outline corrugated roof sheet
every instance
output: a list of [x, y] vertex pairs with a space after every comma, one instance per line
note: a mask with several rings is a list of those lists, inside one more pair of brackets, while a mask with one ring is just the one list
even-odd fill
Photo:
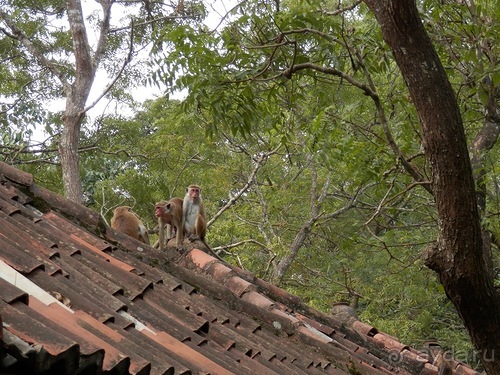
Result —
[[[299, 298], [242, 270], [224, 263], [196, 248], [162, 253], [108, 227], [96, 212], [67, 200], [35, 184], [32, 176], [0, 161], [0, 322], [0, 371], [16, 374], [350, 374], [437, 374], [438, 370], [428, 352], [418, 352], [359, 320], [344, 306], [339, 306], [335, 317], [315, 310], [302, 303]], [[473, 370], [461, 363], [452, 360], [453, 372], [459, 374], [476, 374]]]

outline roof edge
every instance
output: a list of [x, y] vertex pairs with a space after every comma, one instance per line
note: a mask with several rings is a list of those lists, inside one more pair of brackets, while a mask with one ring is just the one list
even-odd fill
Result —
[[83, 225], [88, 228], [97, 229], [101, 228], [100, 233], [104, 228], [104, 221], [97, 212], [78, 203], [73, 202], [60, 195], [40, 186], [35, 183], [32, 175], [22, 171], [4, 162], [0, 161], [0, 174], [17, 186], [22, 192], [34, 200], [41, 200], [44, 204], [41, 205], [48, 208], [46, 210], [54, 209], [63, 215], [72, 219], [76, 219]]

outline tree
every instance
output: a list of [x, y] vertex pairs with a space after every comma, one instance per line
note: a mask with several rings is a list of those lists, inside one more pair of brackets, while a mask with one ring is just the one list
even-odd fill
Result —
[[[438, 241], [427, 253], [427, 264], [437, 272], [449, 298], [453, 302], [464, 322], [487, 370], [493, 373], [498, 372], [498, 359], [494, 361], [494, 353], [498, 353], [499, 327], [498, 295], [494, 287], [491, 256], [482, 249], [481, 231], [474, 182], [460, 110], [447, 76], [429, 38], [421, 25], [415, 2], [366, 1], [382, 29], [384, 38], [394, 52], [396, 62], [410, 91], [410, 98], [401, 84], [402, 80], [386, 46], [379, 41], [373, 31], [372, 15], [357, 1], [349, 2], [330, 11], [327, 7], [321, 9], [315, 4], [292, 1], [261, 6], [255, 2], [243, 2], [233, 9], [234, 22], [221, 31], [219, 40], [213, 36], [189, 34], [193, 44], [178, 48], [174, 58], [182, 56], [189, 65], [189, 73], [178, 80], [179, 84], [192, 88], [187, 102], [212, 113], [216, 123], [228, 123], [232, 130], [251, 133], [253, 113], [260, 113], [260, 100], [278, 97], [295, 82], [302, 88], [325, 82], [331, 83], [330, 95], [337, 90], [343, 93], [334, 99], [345, 98], [350, 90], [344, 87], [347, 83], [367, 96], [375, 109], [373, 116], [366, 115], [367, 100], [338, 101], [339, 105], [354, 106], [357, 118], [347, 117], [348, 110], [344, 109], [341, 121], [348, 121], [365, 136], [384, 137], [387, 146], [397, 161], [382, 177], [388, 184], [387, 196], [382, 197], [372, 219], [366, 221], [367, 228], [376, 238], [381, 231], [375, 227], [384, 223], [386, 228], [393, 227], [401, 215], [389, 215], [388, 202], [399, 202], [399, 209], [412, 198], [398, 199], [420, 187], [435, 200], [437, 213]], [[496, 142], [497, 91], [495, 87], [497, 80], [492, 78], [479, 96], [487, 96], [488, 126], [482, 129], [493, 129], [486, 145], [474, 148], [486, 151]], [[161, 70], [175, 72], [174, 60], [167, 61]], [[494, 62], [495, 58], [488, 49], [477, 43], [483, 52]], [[188, 54], [203, 51], [203, 58], [189, 59]], [[288, 130], [279, 120], [269, 125]], [[411, 38], [412, 26], [419, 32], [417, 40]], [[419, 149], [420, 141], [425, 151], [425, 160]], [[391, 184], [386, 176], [394, 176], [399, 173]], [[169, 82], [174, 81], [175, 75], [167, 75]], [[401, 168], [410, 180], [401, 175]], [[293, 248], [289, 254], [299, 254]], [[485, 70], [493, 74], [495, 68]], [[494, 11], [494, 6], [484, 8]]]
[[[400, 68], [404, 55], [394, 60], [376, 25], [395, 10], [394, 21], [405, 11], [387, 1], [370, 3], [373, 13], [360, 0], [340, 3], [290, 1], [268, 3], [243, 1], [229, 12], [227, 26], [213, 31], [182, 21], [172, 27], [154, 22], [162, 16], [149, 18], [146, 7], [133, 28], [111, 28], [109, 57], [122, 40], [123, 57], [130, 52], [130, 29], [138, 40], [155, 39], [151, 61], [159, 66], [151, 80], [162, 80], [170, 87], [189, 90], [187, 99], [180, 104], [164, 98], [149, 103], [130, 120], [118, 115], [105, 117], [80, 132], [80, 163], [87, 202], [107, 216], [110, 208], [118, 204], [131, 205], [153, 227], [152, 204], [158, 200], [181, 195], [184, 187], [193, 182], [202, 185], [210, 223], [208, 240], [226, 259], [302, 296], [310, 304], [327, 312], [334, 301], [359, 302], [359, 316], [413, 345], [440, 331], [451, 330], [457, 318], [432, 271], [423, 268], [422, 248], [439, 242], [428, 251], [427, 263], [437, 271], [450, 299], [461, 309], [470, 309], [463, 319], [471, 335], [476, 326], [471, 306], [496, 306], [495, 300], [486, 300], [477, 288], [495, 295], [491, 257], [483, 243], [483, 251], [478, 251], [478, 215], [483, 214], [482, 237], [498, 228], [493, 219], [498, 213], [498, 180], [493, 167], [498, 159], [497, 138], [498, 75], [496, 68], [498, 38], [494, 18], [487, 17], [495, 6], [474, 7], [472, 1], [451, 4], [422, 0], [422, 17], [448, 71], [418, 72], [419, 55]], [[2, 93], [9, 93], [6, 82], [19, 82], [9, 92], [18, 94], [22, 81], [30, 98], [39, 86], [29, 84], [33, 79], [53, 78], [42, 69], [31, 69], [26, 48], [8, 60], [17, 71], [0, 69]], [[37, 104], [11, 107], [2, 121], [29, 119]], [[483, 192], [485, 205], [475, 212], [469, 197], [475, 193], [469, 175], [475, 171], [478, 190]], [[474, 342], [484, 361], [492, 358], [487, 341], [478, 330]], [[471, 170], [462, 126], [472, 142], [476, 135], [485, 142], [470, 143], [477, 162]], [[58, 43], [37, 43], [72, 51], [68, 30], [64, 30]], [[448, 150], [455, 146], [460, 157], [450, 160], [443, 146], [450, 135], [456, 135]], [[25, 33], [42, 30], [43, 21], [18, 23]], [[127, 79], [140, 76], [122, 75], [126, 82], [107, 93], [126, 98]], [[494, 332], [495, 320], [484, 308], [477, 314]], [[8, 31], [0, 42], [14, 47], [19, 44], [13, 33]], [[441, 95], [431, 106], [422, 106], [422, 95]], [[460, 331], [456, 329], [446, 337], [454, 350]], [[450, 119], [436, 124], [436, 104], [446, 106], [437, 113]], [[456, 282], [447, 278], [454, 275], [470, 296], [463, 298]], [[10, 146], [15, 145], [16, 133], [5, 134]], [[54, 180], [53, 175], [40, 170], [36, 176]], [[490, 274], [477, 278], [470, 266]], [[43, 94], [57, 98], [59, 86]], [[466, 252], [484, 257], [471, 262]], [[478, 15], [470, 28], [468, 13]], [[442, 191], [460, 182], [458, 191]], [[404, 83], [426, 88], [408, 90]], [[72, 73], [71, 64], [66, 64], [64, 74]], [[117, 70], [112, 60], [104, 67]], [[385, 35], [394, 33], [389, 22]], [[440, 256], [455, 255], [453, 262]], [[3, 57], [12, 47], [0, 49]], [[435, 53], [421, 56], [436, 60]], [[433, 48], [427, 38], [423, 48]], [[400, 71], [414, 79], [405, 81]]]
[[[433, 274], [424, 268], [419, 259], [419, 251], [435, 234], [434, 222], [425, 214], [434, 206], [429, 198], [417, 193], [404, 197], [406, 182], [377, 182], [377, 170], [384, 171], [392, 165], [392, 158], [382, 158], [379, 145], [370, 140], [362, 142], [349, 124], [340, 125], [329, 121], [339, 107], [330, 108], [322, 115], [317, 112], [330, 101], [318, 101], [318, 95], [310, 94], [316, 104], [303, 108], [295, 104], [292, 109], [296, 116], [287, 115], [287, 142], [276, 151], [280, 134], [263, 130], [270, 121], [261, 112], [253, 124], [262, 126], [254, 138], [231, 135], [220, 129], [218, 136], [207, 139], [204, 134], [206, 117], [197, 110], [187, 112], [178, 103], [162, 98], [149, 103], [130, 120], [110, 117], [103, 119], [101, 129], [91, 136], [97, 142], [86, 146], [94, 153], [82, 152], [81, 164], [88, 172], [84, 183], [93, 189], [92, 206], [109, 219], [113, 207], [125, 204], [133, 207], [152, 229], [155, 224], [152, 208], [155, 201], [181, 195], [185, 185], [196, 181], [202, 186], [210, 224], [207, 241], [225, 260], [268, 280], [273, 280], [314, 307], [329, 312], [333, 302], [359, 302], [358, 311], [362, 320], [399, 337], [401, 341], [417, 347], [430, 337], [439, 338], [440, 344], [453, 349], [455, 354], [472, 365], [477, 365], [466, 333]], [[301, 235], [316, 207], [311, 192], [319, 193], [326, 186], [318, 218], [305, 237]], [[388, 198], [382, 209], [380, 201], [395, 191], [402, 202]], [[365, 230], [367, 221], [376, 238]], [[316, 87], [314, 91], [326, 91], [321, 87]], [[341, 209], [351, 204], [349, 211]], [[43, 177], [39, 169], [37, 179]], [[277, 269], [285, 271], [280, 276]]]
[[[11, 47], [1, 53], [11, 70], [3, 73], [18, 85], [18, 89], [0, 92], [13, 99], [4, 114], [23, 104], [23, 100], [34, 101], [46, 101], [64, 97], [65, 108], [61, 116], [62, 127], [58, 146], [65, 197], [77, 202], [84, 202], [79, 163], [79, 143], [82, 125], [89, 110], [114, 88], [116, 93], [124, 97], [116, 83], [118, 79], [122, 79], [122, 84], [128, 84], [124, 73], [131, 61], [150, 41], [151, 33], [158, 33], [177, 19], [198, 19], [202, 7], [193, 2], [179, 10], [174, 4], [144, 1], [142, 7], [126, 1], [98, 0], [101, 10], [90, 13], [85, 20], [81, 0], [60, 1], [54, 0], [21, 2], [14, 0], [2, 2], [0, 13], [0, 29], [4, 35], [2, 43]], [[109, 82], [94, 103], [88, 104], [89, 95], [99, 70], [103, 65], [110, 77]], [[111, 29], [112, 8], [118, 13], [121, 4], [121, 12], [133, 11], [126, 18], [129, 24]], [[98, 36], [94, 44], [90, 39], [88, 28], [93, 28]], [[143, 76], [140, 83], [144, 84], [147, 77]], [[54, 128], [53, 124], [48, 123], [45, 127]], [[69, 25], [68, 29], [62, 20], [66, 20]], [[58, 134], [57, 130], [51, 129], [52, 133]], [[17, 83], [21, 78], [25, 83]], [[132, 74], [130, 68], [126, 74]], [[38, 103], [34, 108], [41, 108]], [[22, 71], [28, 65], [28, 70]]]
[[440, 222], [440, 232], [437, 244], [430, 248], [427, 255], [427, 265], [437, 272], [448, 296], [455, 305], [469, 332], [474, 345], [481, 355], [485, 369], [491, 374], [500, 374], [500, 360], [496, 357], [500, 351], [500, 296], [495, 287], [483, 255], [482, 237], [473, 175], [462, 120], [455, 96], [439, 58], [421, 22], [415, 1], [365, 0], [379, 22], [385, 40], [391, 48], [408, 87], [420, 119], [426, 156], [431, 167], [433, 190]]
[[[443, 50], [442, 59], [444, 65], [448, 67], [447, 73], [452, 84], [459, 93], [457, 99], [461, 108], [469, 108], [463, 114], [463, 121], [477, 123], [477, 126], [469, 131], [469, 141], [472, 157], [471, 161], [476, 185], [476, 192], [482, 224], [484, 255], [493, 278], [495, 272], [491, 263], [492, 244], [498, 241], [498, 229], [491, 218], [495, 218], [488, 187], [492, 172], [492, 149], [497, 144], [500, 133], [500, 100], [500, 77], [497, 71], [497, 63], [500, 57], [496, 41], [500, 39], [498, 17], [488, 16], [498, 11], [492, 4], [470, 1], [465, 1], [458, 8], [452, 4], [443, 3], [438, 8], [431, 4], [425, 4], [424, 22], [429, 25], [428, 29], [438, 49]], [[436, 17], [438, 12], [445, 15], [450, 20], [445, 27]], [[458, 39], [464, 42], [460, 44], [450, 42]]]

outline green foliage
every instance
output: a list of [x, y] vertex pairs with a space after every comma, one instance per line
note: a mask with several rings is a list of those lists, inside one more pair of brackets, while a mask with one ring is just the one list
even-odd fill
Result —
[[[25, 137], [22, 141], [31, 142], [30, 135], [36, 132], [38, 136], [45, 129], [50, 136], [58, 137], [61, 123], [60, 117], [65, 108], [64, 101], [68, 99], [68, 92], [76, 90], [77, 74], [72, 36], [69, 26], [66, 1], [57, 0], [30, 1], [22, 0], [4, 0], [0, 17], [0, 62], [0, 124], [20, 131]], [[119, 103], [118, 112], [135, 103], [130, 88], [145, 84], [148, 77], [147, 52], [151, 42], [151, 34], [161, 34], [176, 28], [177, 23], [184, 25], [199, 21], [204, 15], [204, 5], [198, 1], [185, 1], [183, 10], [176, 9], [176, 3], [157, 1], [146, 6], [133, 2], [123, 3], [111, 2], [110, 30], [102, 29], [104, 13], [99, 3], [84, 2], [83, 9], [86, 37], [90, 46], [90, 59], [96, 70], [91, 78], [85, 77], [86, 81], [92, 80], [95, 87], [87, 105], [101, 93], [108, 105], [112, 102]], [[42, 151], [53, 155], [53, 151], [45, 149], [45, 144], [41, 144]], [[86, 123], [93, 131], [98, 124]], [[78, 97], [86, 97], [87, 93], [78, 93]], [[104, 89], [109, 84], [113, 84], [113, 89]], [[90, 111], [87, 115], [96, 115]]]
[[[426, 180], [431, 178], [423, 153], [418, 119], [404, 83], [372, 17], [363, 6], [334, 16], [334, 8], [325, 3], [286, 1], [276, 5], [245, 2], [236, 7], [227, 25], [211, 34], [187, 28], [177, 31], [173, 54], [157, 59], [158, 77], [180, 89], [188, 89], [188, 96], [182, 107], [184, 112], [196, 112], [196, 118], [216, 140], [227, 134], [239, 139], [243, 136], [245, 147], [255, 138], [264, 145], [278, 139], [286, 150], [279, 159], [271, 158], [259, 172], [258, 182], [233, 210], [238, 212], [227, 225], [224, 218], [219, 219], [226, 232], [249, 236], [266, 245], [256, 251], [252, 245], [240, 248], [235, 260], [263, 277], [270, 278], [275, 267], [288, 255], [294, 239], [314, 204], [310, 197], [312, 184], [317, 183], [317, 193], [329, 177], [334, 180], [324, 201], [318, 204], [325, 215], [339, 209], [355, 196], [355, 208], [332, 220], [318, 220], [281, 282], [282, 286], [303, 296], [310, 304], [325, 310], [335, 301], [348, 300], [359, 293], [361, 315], [383, 329], [398, 335], [402, 340], [418, 345], [438, 332], [443, 343], [470, 350], [470, 345], [462, 329], [457, 331], [458, 317], [448, 304], [433, 275], [421, 267], [421, 252], [436, 239], [438, 226], [432, 196], [415, 184], [401, 161], [401, 154]], [[482, 26], [471, 21], [467, 9], [446, 3], [422, 2], [423, 17], [443, 58], [452, 57], [446, 65], [457, 91], [468, 133], [472, 139], [480, 128], [488, 92], [468, 79], [473, 71], [478, 84], [488, 74], [496, 85], [499, 70], [488, 60], [488, 53], [482, 54], [478, 62], [478, 51], [483, 35], [495, 57], [499, 27], [492, 31], [494, 9], [476, 1], [478, 19], [486, 20]], [[380, 98], [380, 106], [364, 94], [369, 91]], [[498, 203], [490, 198], [488, 206], [498, 213]], [[318, 177], [315, 181], [309, 173], [313, 165]], [[471, 45], [464, 44], [464, 35], [469, 38]], [[233, 222], [238, 220], [243, 223], [238, 227]], [[491, 179], [488, 187], [497, 186]]]
[[[260, 277], [269, 279], [275, 266], [286, 256], [297, 232], [306, 219], [312, 206], [310, 199], [313, 166], [317, 174], [316, 182], [322, 187], [329, 175], [334, 181], [322, 206], [324, 216], [341, 208], [352, 198], [361, 185], [364, 189], [357, 199], [355, 208], [334, 219], [319, 220], [280, 285], [301, 296], [311, 305], [327, 312], [335, 301], [349, 301], [356, 295], [361, 296], [359, 310], [363, 319], [411, 344], [419, 345], [425, 340], [437, 336], [444, 344], [465, 350], [470, 347], [455, 315], [433, 275], [422, 267], [418, 257], [422, 249], [437, 236], [432, 199], [422, 191], [405, 192], [411, 180], [400, 172], [388, 180], [383, 175], [394, 163], [381, 138], [366, 138], [350, 124], [339, 121], [344, 112], [332, 108], [317, 116], [311, 101], [303, 109], [297, 107], [283, 115], [288, 133], [282, 150], [268, 159], [262, 166], [248, 190], [209, 227], [208, 240], [212, 247], [228, 246], [222, 253], [226, 260], [254, 272]], [[267, 123], [261, 126], [268, 131], [251, 138], [239, 134], [229, 135], [222, 131], [211, 139], [205, 137], [202, 119], [198, 112], [183, 112], [181, 103], [162, 98], [148, 103], [132, 120], [108, 118], [99, 131], [99, 146], [107, 150], [106, 159], [85, 156], [84, 165], [90, 170], [99, 170], [101, 174], [87, 174], [88, 178], [97, 177], [93, 194], [94, 207], [102, 212], [109, 219], [113, 207], [120, 204], [132, 205], [149, 227], [155, 226], [152, 205], [156, 201], [183, 194], [184, 187], [191, 183], [201, 184], [209, 220], [245, 184], [255, 165], [256, 155], [269, 150], [274, 141]], [[379, 215], [373, 214], [388, 191], [393, 199], [382, 205]], [[257, 129], [261, 123], [256, 119], [254, 124]]]
[[[167, 97], [145, 102], [130, 118], [110, 114], [96, 124], [88, 123], [82, 132], [81, 170], [88, 204], [109, 219], [114, 206], [125, 204], [133, 207], [151, 229], [155, 224], [152, 205], [159, 200], [184, 195], [184, 188], [192, 182], [201, 185], [209, 221], [229, 202], [233, 202], [209, 227], [208, 240], [227, 260], [300, 296], [312, 306], [328, 312], [334, 302], [359, 300], [358, 312], [363, 320], [417, 348], [427, 339], [438, 339], [442, 345], [464, 353], [467, 360], [472, 347], [458, 317], [433, 273], [422, 266], [422, 252], [436, 240], [438, 227], [433, 198], [407, 171], [402, 158], [420, 172], [424, 180], [431, 179], [430, 168], [424, 157], [418, 118], [404, 83], [370, 13], [361, 5], [350, 11], [337, 13], [337, 3], [287, 0], [277, 3], [241, 2], [228, 16], [227, 23], [212, 31], [189, 20], [150, 25], [137, 30], [137, 39], [150, 35], [154, 42], [148, 69], [154, 74], [130, 73], [112, 94], [124, 101], [130, 101], [130, 85], [143, 81], [168, 87], [169, 93], [185, 90], [187, 97], [181, 103]], [[476, 1], [478, 18], [474, 21], [464, 5], [422, 1], [422, 17], [445, 64], [459, 101], [466, 130], [471, 141], [483, 126], [485, 105], [492, 96], [484, 77], [489, 77], [496, 91], [500, 82], [496, 64], [500, 39], [497, 9], [490, 3]], [[499, 239], [498, 216], [500, 203], [498, 170], [499, 142], [485, 152], [487, 207], [483, 220], [486, 227]], [[67, 34], [59, 30], [38, 30], [43, 19], [18, 12], [16, 16], [27, 21], [25, 30], [50, 40], [47, 53], [64, 54], [68, 47]], [[0, 87], [3, 93], [15, 92], [32, 77], [19, 67], [32, 67], [23, 57], [13, 58], [19, 68], [14, 72], [0, 67]], [[46, 185], [60, 190], [58, 169], [47, 165], [29, 168]], [[60, 128], [56, 115], [40, 112], [38, 122], [49, 121], [55, 136]], [[35, 115], [37, 106], [17, 107], [16, 119]], [[112, 59], [124, 34], [117, 31], [106, 57]], [[1, 133], [7, 144], [17, 144], [21, 134], [11, 130]], [[195, 19], [206, 12], [200, 3], [190, 4]], [[13, 40], [0, 37], [0, 55], [9, 49]], [[291, 254], [294, 260], [281, 276], [275, 273]], [[494, 261], [498, 268], [498, 249], [493, 245]], [[113, 71], [112, 60], [105, 64], [108, 73]], [[5, 126], [15, 119], [0, 117]], [[478, 53], [478, 45], [488, 53]]]

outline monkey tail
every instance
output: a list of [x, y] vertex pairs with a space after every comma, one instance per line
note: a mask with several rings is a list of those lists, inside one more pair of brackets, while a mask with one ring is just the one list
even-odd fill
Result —
[[208, 244], [203, 237], [203, 239], [200, 238], [200, 239], [205, 246], [213, 256], [217, 258], [219, 260], [225, 262]]

